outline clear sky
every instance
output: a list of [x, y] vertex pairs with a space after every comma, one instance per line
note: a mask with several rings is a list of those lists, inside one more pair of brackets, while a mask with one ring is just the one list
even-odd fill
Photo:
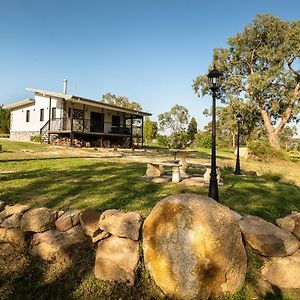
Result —
[[213, 48], [225, 47], [227, 39], [239, 32], [258, 14], [269, 13], [286, 20], [295, 20], [300, 18], [300, 0], [217, 0], [213, 1], [189, 0], [42, 0], [0, 0], [0, 104], [8, 104], [32, 96], [25, 88], [30, 87], [56, 91], [63, 91], [63, 79], [68, 79], [68, 93], [99, 100], [102, 95], [108, 92], [124, 96], [141, 104], [144, 110], [153, 114], [152, 120], [156, 120], [158, 114], [167, 111], [175, 104], [181, 104], [188, 108], [191, 116], [195, 116], [200, 129], [209, 121], [202, 114], [204, 108], [209, 108], [212, 100], [208, 97], [198, 98], [192, 89], [192, 82], [197, 75], [206, 73], [212, 57]]

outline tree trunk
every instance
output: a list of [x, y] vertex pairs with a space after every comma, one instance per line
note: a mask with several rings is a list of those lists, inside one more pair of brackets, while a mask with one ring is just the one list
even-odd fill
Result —
[[268, 138], [271, 146], [278, 150], [282, 149], [281, 148], [279, 137], [279, 133], [278, 132], [273, 130], [272, 132], [268, 132]]
[[271, 146], [278, 150], [280, 150], [281, 146], [280, 147], [279, 134], [281, 128], [274, 129], [272, 125], [270, 117], [267, 112], [263, 109], [261, 107], [261, 113], [267, 133], [269, 142]]

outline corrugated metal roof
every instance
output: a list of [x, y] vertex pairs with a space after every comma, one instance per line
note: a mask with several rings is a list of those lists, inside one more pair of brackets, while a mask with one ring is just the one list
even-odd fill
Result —
[[34, 92], [40, 94], [44, 96], [49, 96], [59, 98], [66, 99], [70, 99], [74, 97], [73, 95], [70, 95], [62, 93], [50, 91], [40, 89], [30, 88], [26, 88], [26, 90]]
[[70, 95], [62, 93], [55, 92], [39, 89], [30, 88], [26, 88], [26, 90], [34, 92], [45, 96], [49, 96], [63, 99], [77, 103], [87, 104], [92, 106], [104, 108], [116, 111], [119, 111], [127, 113], [132, 114], [143, 116], [150, 116], [153, 114], [149, 113], [125, 108], [114, 105], [108, 104], [98, 101], [74, 95]]
[[12, 110], [12, 109], [24, 106], [31, 105], [35, 103], [35, 100], [30, 98], [29, 98], [22, 100], [14, 103], [3, 106], [3, 109]]

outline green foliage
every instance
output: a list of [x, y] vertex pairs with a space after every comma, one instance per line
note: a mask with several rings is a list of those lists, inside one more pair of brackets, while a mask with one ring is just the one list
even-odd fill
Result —
[[119, 96], [109, 93], [107, 93], [103, 95], [101, 101], [104, 103], [117, 106], [126, 108], [134, 110], [138, 110], [140, 111], [142, 110], [142, 106], [137, 102], [134, 101], [130, 102], [128, 98], [124, 96]]
[[[260, 114], [260, 118], [264, 125], [271, 145], [279, 150], [280, 147], [279, 134], [288, 122], [294, 121], [298, 118], [300, 109], [300, 104], [298, 100], [300, 96], [300, 72], [295, 70], [295, 66], [300, 57], [300, 20], [293, 22], [283, 21], [276, 17], [269, 15], [258, 15], [251, 24], [247, 25], [242, 33], [240, 33], [228, 39], [228, 48], [224, 48], [214, 49], [213, 64], [223, 72], [223, 84], [218, 95], [221, 99], [236, 100], [244, 101], [250, 107], [254, 107]], [[199, 94], [201, 89], [202, 95], [209, 93], [206, 74], [195, 78], [193, 86], [195, 92]]]
[[283, 151], [282, 150], [278, 150], [271, 146], [267, 140], [253, 140], [248, 143], [248, 147], [251, 155], [258, 158], [259, 159], [267, 161], [275, 160], [279, 159], [280, 160], [288, 160], [289, 158], [287, 154]]
[[185, 148], [188, 143], [190, 140], [188, 135], [187, 132], [181, 132], [179, 133], [174, 133], [169, 136], [161, 135], [157, 135], [156, 139], [159, 146], [166, 148], [171, 148], [178, 149]]
[[242, 120], [240, 124], [240, 144], [246, 144], [246, 141], [249, 139], [255, 128], [259, 127], [261, 122], [260, 121], [259, 112], [253, 107], [242, 102], [238, 100], [230, 100], [228, 106], [222, 107], [217, 107], [217, 116], [218, 118], [216, 123], [217, 135], [217, 144], [221, 146], [228, 146], [232, 145], [234, 148], [237, 135], [237, 130], [238, 126], [236, 117], [239, 112], [242, 116]]
[[297, 131], [296, 127], [289, 127], [287, 126], [280, 132], [279, 137], [282, 148], [286, 150], [287, 151], [295, 149], [297, 146], [297, 142], [296, 144], [292, 136], [296, 135]]
[[158, 128], [157, 123], [158, 122], [152, 121], [151, 121], [149, 117], [146, 117], [144, 123], [144, 137], [146, 142], [148, 142], [152, 140], [156, 137]]
[[203, 131], [196, 134], [195, 139], [195, 146], [205, 148], [207, 148], [211, 149], [212, 145], [212, 139], [211, 132], [207, 131]]
[[158, 115], [159, 128], [161, 131], [165, 131], [170, 130], [172, 134], [176, 133], [176, 134], [181, 132], [185, 130], [188, 124], [189, 116], [187, 108], [183, 106], [176, 104], [176, 105], [172, 107], [170, 111]]
[[186, 147], [190, 140], [190, 138], [187, 132], [183, 131], [184, 132], [177, 133], [173, 133], [173, 134], [169, 136], [169, 140], [170, 140], [169, 144], [171, 148], [179, 149], [184, 148]]
[[189, 124], [188, 123], [187, 133], [189, 138], [191, 142], [193, 142], [195, 138], [195, 136], [197, 133], [197, 123], [194, 117], [192, 117], [192, 118]]
[[[163, 113], [159, 115], [158, 114], [159, 129], [164, 132], [168, 131], [171, 133], [168, 137], [168, 143], [169, 147], [176, 148], [181, 148], [186, 146], [189, 141], [189, 135], [185, 131], [188, 124], [189, 116], [187, 108], [183, 106], [177, 104], [168, 112]], [[166, 142], [166, 138], [165, 140], [164, 142]]]
[[164, 135], [157, 135], [156, 138], [158, 145], [165, 148], [169, 148], [171, 147], [170, 145], [170, 141], [168, 137]]
[[37, 142], [42, 143], [43, 140], [41, 135], [35, 135], [31, 137], [30, 140], [34, 142]]
[[277, 182], [283, 178], [283, 175], [279, 173], [269, 172], [268, 172], [264, 174], [263, 175], [262, 177], [270, 181]]
[[1, 106], [0, 108], [0, 133], [4, 134], [8, 134], [10, 131], [10, 111], [2, 108]]

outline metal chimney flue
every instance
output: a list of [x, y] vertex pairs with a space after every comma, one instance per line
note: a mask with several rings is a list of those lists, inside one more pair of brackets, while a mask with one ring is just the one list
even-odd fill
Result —
[[65, 78], [64, 80], [64, 94], [67, 94], [67, 82], [68, 82]]

